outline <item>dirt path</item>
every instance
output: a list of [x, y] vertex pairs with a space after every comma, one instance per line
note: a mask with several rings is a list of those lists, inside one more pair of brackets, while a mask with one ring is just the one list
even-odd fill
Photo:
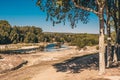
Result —
[[68, 72], [64, 72], [66, 73], [60, 72], [56, 72], [56, 70], [52, 67], [50, 67], [44, 71], [39, 73], [40, 74], [35, 75], [32, 79], [29, 80], [89, 80], [93, 78], [94, 78], [95, 74], [97, 77], [96, 73], [97, 75], [97, 71], [93, 70], [85, 70], [81, 73], [75, 73], [77, 74], [73, 73], [75, 74]]
[[[17, 55], [13, 55], [15, 56], [19, 56], [23, 58], [23, 59], [28, 61], [28, 64], [23, 66], [23, 67], [17, 70], [9, 72], [2, 74], [0, 74], [0, 80], [114, 80], [113, 78], [117, 77], [116, 78], [116, 79], [120, 80], [120, 78], [118, 76], [120, 76], [120, 70], [119, 68], [115, 69], [107, 70], [107, 74], [103, 76], [98, 76], [98, 54], [92, 54], [90, 53], [95, 53], [98, 51], [94, 48], [96, 47], [92, 47], [84, 51], [78, 51], [73, 48], [72, 48], [68, 50], [53, 52], [40, 52], [31, 54]], [[114, 76], [111, 78], [110, 76], [112, 75], [117, 75], [108, 72], [113, 71], [117, 72], [117, 74], [118, 75], [114, 77]], [[103, 79], [103, 78], [107, 78], [108, 79]]]
[[56, 74], [56, 70], [52, 67], [48, 67], [47, 69], [34, 76], [31, 80], [63, 80], [64, 76], [65, 76], [65, 74], [61, 72], [57, 73]]

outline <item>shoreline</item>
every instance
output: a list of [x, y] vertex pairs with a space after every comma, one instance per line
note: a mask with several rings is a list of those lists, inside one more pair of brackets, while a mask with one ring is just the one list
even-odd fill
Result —
[[[94, 47], [87, 47], [87, 49], [85, 50], [76, 50], [76, 48], [75, 47], [71, 47], [70, 49], [60, 51], [50, 52], [40, 52], [28, 54], [7, 55], [5, 56], [11, 57], [9, 56], [15, 57], [19, 57], [24, 60], [27, 61], [28, 61], [28, 63], [22, 67], [16, 70], [10, 71], [9, 71], [6, 73], [0, 75], [0, 78], [3, 80], [55, 80], [81, 80], [79, 79], [86, 80], [98, 80], [96, 79], [100, 78], [104, 80], [103, 78], [109, 75], [110, 76], [116, 73], [119, 75], [120, 75], [120, 73], [118, 74], [119, 70], [118, 72], [117, 69], [113, 69], [117, 72], [109, 74], [109, 69], [106, 70], [107, 72], [105, 76], [98, 76], [98, 69], [96, 69], [97, 67], [95, 66], [96, 64], [96, 62], [95, 62], [98, 56], [96, 53], [98, 53], [98, 50], [96, 50], [96, 46], [92, 46]], [[73, 73], [76, 72], [77, 69], [78, 73]], [[89, 69], [89, 65], [90, 65], [91, 66]], [[95, 64], [91, 64], [94, 62]], [[85, 65], [87, 64], [90, 64], [88, 65]], [[112, 68], [111, 71], [113, 70]], [[18, 76], [13, 76], [16, 75]], [[92, 60], [93, 62], [91, 62]], [[83, 64], [83, 68], [82, 66]], [[47, 78], [46, 76], [47, 74]], [[98, 62], [97, 63], [98, 65]]]

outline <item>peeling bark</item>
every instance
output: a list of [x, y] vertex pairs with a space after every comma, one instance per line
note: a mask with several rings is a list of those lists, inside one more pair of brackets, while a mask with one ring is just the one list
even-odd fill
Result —
[[[103, 18], [100, 18], [100, 29], [99, 42], [99, 74], [101, 75], [105, 73], [105, 52], [104, 39], [104, 22]], [[101, 15], [102, 15], [102, 14], [101, 13]]]

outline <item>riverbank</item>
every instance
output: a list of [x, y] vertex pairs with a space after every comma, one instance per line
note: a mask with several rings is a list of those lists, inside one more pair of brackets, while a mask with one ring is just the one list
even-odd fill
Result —
[[[98, 76], [98, 50], [96, 50], [96, 46], [92, 47], [87, 47], [86, 50], [77, 51], [75, 47], [70, 47], [69, 49], [60, 51], [48, 52], [40, 52], [29, 54], [22, 54], [12, 55], [13, 58], [13, 56], [15, 57], [19, 56], [20, 57], [24, 60], [28, 61], [28, 63], [21, 68], [20, 68], [17, 70], [10, 71], [6, 73], [0, 74], [0, 79], [3, 80], [110, 80], [108, 79], [102, 79], [104, 78], [115, 75], [118, 76], [120, 76], [120, 72], [119, 74], [120, 68], [118, 67], [119, 68], [109, 69], [105, 70], [107, 71], [105, 75], [103, 76]], [[109, 72], [111, 71], [114, 71], [114, 73]], [[5, 54], [4, 56], [6, 56]], [[9, 56], [8, 54], [7, 56]]]

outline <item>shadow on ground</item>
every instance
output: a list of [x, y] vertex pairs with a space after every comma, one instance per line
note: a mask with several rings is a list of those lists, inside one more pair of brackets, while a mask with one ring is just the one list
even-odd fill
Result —
[[73, 57], [73, 58], [66, 60], [60, 63], [57, 63], [53, 65], [56, 70], [57, 68], [57, 72], [65, 72], [70, 71], [70, 73], [80, 73], [80, 72], [84, 70], [82, 69], [90, 69], [91, 70], [92, 69], [97, 70], [98, 68], [98, 61], [99, 63], [98, 59], [99, 60], [98, 56], [98, 52], [97, 54], [91, 54], [77, 57]]

